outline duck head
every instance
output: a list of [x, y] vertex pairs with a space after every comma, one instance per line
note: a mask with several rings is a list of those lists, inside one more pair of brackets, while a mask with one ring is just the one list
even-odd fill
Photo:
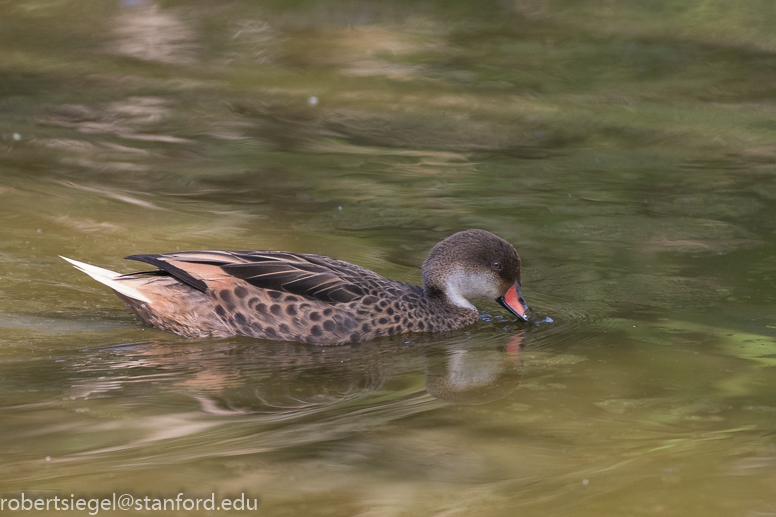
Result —
[[484, 230], [472, 229], [457, 233], [445, 239], [432, 248], [422, 267], [422, 276], [423, 286], [428, 296], [444, 296], [451, 303], [460, 307], [476, 310], [474, 306], [469, 300], [473, 298], [488, 298], [497, 301], [513, 314], [524, 321], [529, 320], [526, 314], [528, 307], [521, 293], [521, 260], [513, 246], [508, 242]]

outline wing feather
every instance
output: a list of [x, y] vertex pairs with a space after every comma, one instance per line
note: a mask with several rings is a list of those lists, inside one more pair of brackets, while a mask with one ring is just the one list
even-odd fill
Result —
[[200, 251], [198, 252], [183, 252], [161, 255], [134, 255], [126, 258], [151, 264], [174, 276], [181, 281], [203, 292], [207, 289], [206, 283], [185, 267], [186, 263], [218, 266], [228, 275], [241, 279], [258, 288], [280, 291], [330, 303], [346, 303], [365, 295], [365, 291], [351, 280], [339, 261], [316, 255], [307, 255], [281, 252], [235, 251]]

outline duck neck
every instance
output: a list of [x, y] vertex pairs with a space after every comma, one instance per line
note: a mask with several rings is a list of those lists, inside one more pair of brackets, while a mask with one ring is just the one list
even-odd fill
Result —
[[471, 298], [495, 298], [490, 288], [491, 278], [484, 273], [480, 274], [469, 271], [467, 272], [461, 269], [457, 269], [445, 276], [440, 290], [444, 295], [449, 303], [458, 307], [476, 312], [476, 308], [470, 301]]
[[[428, 303], [426, 305], [426, 316], [435, 326], [435, 330], [453, 330], [467, 326], [477, 322], [479, 319], [479, 313], [473, 305], [464, 298], [462, 302], [458, 300], [451, 300], [449, 296], [444, 292], [438, 289], [431, 288], [425, 290], [425, 296]], [[460, 303], [466, 303], [468, 306], [455, 304], [456, 301]]]
[[433, 284], [425, 287], [425, 294], [428, 299], [442, 305], [447, 312], [458, 313], [459, 316], [464, 313], [478, 315], [477, 308], [469, 301], [469, 297], [483, 296], [481, 285], [482, 279], [477, 278], [477, 276], [470, 273], [466, 273], [461, 270], [455, 270], [443, 278], [441, 285]]

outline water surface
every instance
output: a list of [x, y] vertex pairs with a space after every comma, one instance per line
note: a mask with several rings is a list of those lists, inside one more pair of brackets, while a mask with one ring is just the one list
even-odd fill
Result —
[[[261, 515], [409, 516], [422, 515], [776, 515], [776, 89], [776, 14], [770, 2], [562, 2], [333, 2], [53, 1], [0, 2], [0, 442], [0, 486], [4, 495], [108, 497], [112, 492], [160, 497], [250, 494], [259, 499]], [[141, 325], [113, 294], [58, 258], [61, 254], [125, 273], [139, 266], [121, 260], [125, 255], [201, 249], [266, 249], [325, 254], [357, 263], [397, 280], [418, 283], [424, 254], [440, 239], [465, 228], [485, 228], [514, 243], [524, 260], [523, 291], [531, 307], [550, 322], [525, 327], [494, 303], [481, 304], [481, 324], [450, 334], [398, 336], [336, 348], [246, 339], [190, 341]]]

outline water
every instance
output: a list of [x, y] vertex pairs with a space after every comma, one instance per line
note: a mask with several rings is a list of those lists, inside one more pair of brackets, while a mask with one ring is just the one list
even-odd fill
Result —
[[[0, 442], [1, 497], [110, 497], [113, 492], [140, 497], [248, 497], [258, 499], [261, 515], [399, 516], [404, 515], [776, 515], [776, 164], [773, 89], [776, 78], [776, 14], [769, 2], [533, 2], [145, 2], [29, 2], [0, 2]], [[142, 326], [111, 292], [71, 268], [58, 254], [128, 273], [139, 266], [121, 260], [126, 255], [200, 249], [271, 249], [324, 254], [357, 263], [402, 281], [419, 282], [419, 267], [429, 248], [452, 232], [483, 227], [514, 243], [524, 260], [523, 293], [543, 322], [526, 328], [494, 303], [483, 303], [481, 324], [451, 334], [398, 336], [337, 348], [236, 339], [192, 341]]]

